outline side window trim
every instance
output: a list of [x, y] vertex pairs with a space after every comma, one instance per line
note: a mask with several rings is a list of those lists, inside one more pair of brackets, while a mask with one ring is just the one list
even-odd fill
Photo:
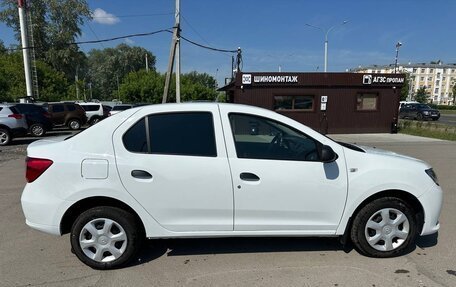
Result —
[[146, 136], [147, 150], [147, 154], [152, 154], [151, 147], [150, 131], [149, 128], [149, 115], [148, 115], [144, 117], [145, 121], [145, 130]]

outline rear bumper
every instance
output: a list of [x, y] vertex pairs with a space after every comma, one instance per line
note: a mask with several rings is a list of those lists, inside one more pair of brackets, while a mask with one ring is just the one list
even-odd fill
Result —
[[49, 234], [60, 235], [60, 226], [61, 220], [65, 212], [74, 202], [62, 200], [47, 192], [35, 188], [31, 188], [31, 184], [27, 184], [25, 187], [21, 197], [21, 203], [23, 212], [26, 219], [26, 224], [33, 228]]

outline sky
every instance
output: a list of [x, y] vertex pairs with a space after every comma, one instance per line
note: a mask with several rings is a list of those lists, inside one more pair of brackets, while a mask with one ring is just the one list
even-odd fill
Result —
[[[181, 0], [181, 27], [183, 36], [201, 44], [217, 48], [231, 50], [242, 49], [243, 63], [242, 71], [278, 72], [279, 66], [283, 72], [300, 72], [323, 71], [325, 30], [335, 26], [328, 34], [328, 72], [338, 72], [355, 67], [376, 64], [382, 65], [394, 63], [396, 42], [400, 41], [402, 45], [399, 52], [399, 63], [420, 63], [440, 60], [446, 63], [456, 63], [456, 0], [389, 0], [375, 1], [341, 0], [337, 1], [279, 0], [239, 0], [221, 1], [199, 0]], [[139, 33], [145, 33], [173, 27], [175, 0], [131, 0], [127, 1], [113, 0], [87, 0], [95, 18], [84, 24], [79, 41], [102, 39]], [[192, 71], [205, 72], [217, 78], [219, 86], [223, 86], [224, 79], [231, 76], [231, 54], [210, 51], [182, 41], [181, 48], [182, 73]], [[159, 72], [166, 72], [172, 35], [167, 32], [145, 37], [134, 37], [105, 43], [80, 45], [83, 51], [111, 47], [123, 43], [145, 47], [157, 57], [156, 67]], [[0, 38], [7, 45], [17, 43], [10, 28], [0, 23]], [[311, 28], [308, 24], [322, 28]]]

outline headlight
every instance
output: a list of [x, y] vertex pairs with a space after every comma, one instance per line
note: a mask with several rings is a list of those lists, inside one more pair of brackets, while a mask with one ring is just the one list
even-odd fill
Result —
[[425, 169], [426, 174], [438, 185], [439, 185], [437, 176], [433, 169], [431, 168], [426, 170]]
[[423, 111], [423, 114], [428, 115], [430, 113], [427, 111]]

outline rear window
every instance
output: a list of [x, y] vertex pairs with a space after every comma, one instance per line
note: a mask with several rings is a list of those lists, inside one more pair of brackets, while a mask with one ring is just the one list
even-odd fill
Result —
[[74, 105], [68, 105], [66, 106], [68, 111], [75, 111], [76, 110], [76, 106]]
[[98, 111], [99, 109], [99, 105], [79, 105], [86, 111]]
[[111, 109], [114, 111], [123, 111], [131, 108], [131, 106], [115, 106]]
[[12, 106], [8, 108], [15, 114], [19, 114], [21, 113], [17, 110], [19, 109], [15, 109], [17, 108]]
[[123, 136], [123, 142], [126, 149], [132, 152], [159, 154], [217, 157], [214, 127], [212, 114], [208, 112], [180, 112], [178, 113], [171, 113], [150, 115], [142, 119], [132, 126]]

